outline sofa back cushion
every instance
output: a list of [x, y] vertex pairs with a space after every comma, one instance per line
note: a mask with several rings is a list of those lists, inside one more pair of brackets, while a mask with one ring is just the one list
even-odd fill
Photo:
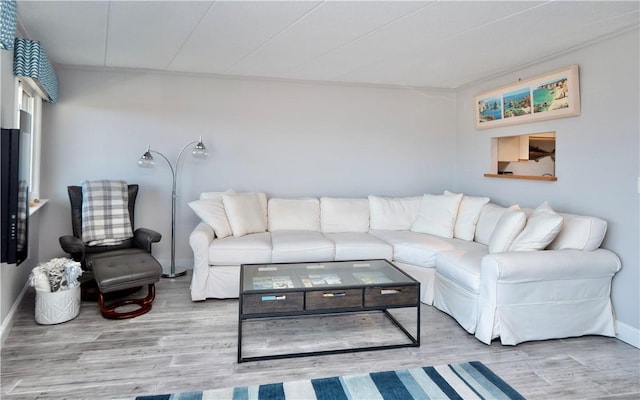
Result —
[[527, 219], [525, 212], [521, 210], [519, 206], [515, 205], [507, 209], [502, 215], [498, 221], [494, 230], [491, 235], [488, 245], [488, 249], [489, 253], [494, 253], [507, 252], [516, 238], [522, 231], [525, 226]]
[[587, 216], [559, 213], [563, 218], [563, 223], [562, 228], [554, 240], [546, 249], [555, 250], [574, 249], [578, 250], [591, 251], [599, 248], [604, 238], [607, 228], [607, 222], [599, 218]]
[[438, 195], [425, 194], [422, 199], [421, 204], [420, 211], [416, 220], [411, 227], [411, 231], [415, 232], [424, 233], [446, 238], [453, 238], [455, 223], [460, 203], [462, 199], [462, 194]]
[[542, 250], [548, 246], [554, 239], [561, 229], [563, 221], [563, 217], [556, 213], [545, 200], [545, 202], [528, 215], [525, 227], [516, 238], [511, 245], [509, 251], [533, 251]]
[[[487, 197], [468, 196], [463, 195], [459, 208], [454, 229], [454, 237], [465, 240], [470, 241], [474, 239], [476, 227], [480, 214], [485, 205], [491, 200]], [[445, 190], [444, 195], [453, 195], [456, 194]]]
[[290, 230], [320, 231], [320, 201], [316, 198], [299, 198], [295, 199], [271, 198], [268, 202], [268, 231]]
[[366, 199], [342, 198], [336, 198], [322, 197], [320, 200], [320, 205], [321, 231], [327, 233], [354, 232], [367, 232], [369, 228], [370, 211], [369, 210], [369, 201]]
[[382, 197], [370, 195], [368, 196], [370, 211], [370, 228], [374, 230], [390, 230], [394, 231], [409, 230], [419, 214], [422, 197], [418, 196], [413, 197], [393, 198]]
[[483, 207], [478, 220], [474, 237], [474, 241], [488, 246], [492, 234], [500, 218], [507, 208], [501, 206], [493, 203], [489, 203]]

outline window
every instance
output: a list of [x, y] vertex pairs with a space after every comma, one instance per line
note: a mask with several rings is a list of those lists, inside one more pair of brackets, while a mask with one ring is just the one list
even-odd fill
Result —
[[42, 99], [27, 80], [17, 79], [17, 113], [16, 120], [21, 131], [25, 133], [21, 146], [28, 146], [29, 161], [21, 165], [28, 169], [28, 174], [29, 200], [39, 198], [40, 182], [40, 165], [41, 131], [41, 109]]
[[488, 177], [496, 177], [522, 179], [547, 180], [553, 181], [557, 180], [555, 172], [556, 162], [556, 137], [555, 132], [543, 132], [514, 136], [492, 138], [492, 163], [495, 172], [484, 175]]

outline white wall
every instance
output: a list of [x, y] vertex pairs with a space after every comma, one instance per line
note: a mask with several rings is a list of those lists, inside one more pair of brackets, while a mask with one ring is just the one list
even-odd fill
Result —
[[166, 265], [170, 250], [170, 173], [167, 165], [158, 156], [155, 169], [139, 169], [135, 163], [149, 143], [173, 162], [183, 144], [202, 136], [211, 156], [204, 160], [183, 156], [178, 181], [177, 256], [179, 266], [192, 267], [192, 253], [188, 245], [188, 236], [198, 220], [186, 204], [202, 191], [216, 191], [231, 188], [242, 191], [264, 191], [270, 196], [318, 196], [415, 195], [430, 191], [436, 192], [452, 187], [455, 137], [455, 93], [423, 92], [400, 89], [289, 83], [269, 81], [222, 79], [141, 72], [87, 70], [57, 68], [61, 97], [57, 104], [43, 106], [42, 197], [51, 199], [43, 213], [40, 254], [44, 259], [62, 255], [57, 237], [71, 232], [66, 186], [79, 184], [86, 179], [117, 178], [141, 185], [136, 214], [136, 226], [156, 229], [163, 234], [163, 241], [154, 248], [154, 254]]
[[[638, 113], [640, 106], [639, 58], [639, 36], [637, 30], [517, 72], [458, 91], [457, 103], [457, 157], [455, 175], [456, 191], [489, 195], [493, 201], [506, 205], [517, 203], [523, 206], [535, 207], [546, 199], [558, 211], [598, 216], [608, 221], [608, 231], [603, 247], [618, 253], [624, 266], [614, 279], [612, 296], [619, 327], [635, 336], [632, 340], [638, 343], [638, 330], [640, 326], [639, 204], [638, 200], [639, 152], [640, 123]], [[480, 131], [473, 128], [473, 96], [480, 92], [570, 65], [580, 64], [581, 116]], [[557, 143], [556, 164], [557, 182], [542, 182], [487, 178], [482, 175], [490, 169], [490, 138], [494, 136], [506, 136], [555, 130]]]
[[0, 50], [0, 126], [4, 128], [13, 128], [15, 120], [14, 100], [15, 92], [14, 76], [12, 72], [13, 64], [13, 56], [14, 52], [11, 50]]
[[[28, 257], [20, 265], [0, 263], [0, 343], [4, 341], [11, 327], [12, 319], [9, 315], [23, 292], [31, 269], [38, 264], [39, 258], [39, 219], [37, 214], [29, 218], [29, 250]], [[12, 72], [13, 64], [13, 51], [0, 50], [0, 126], [4, 128], [17, 128], [15, 104], [15, 79]]]

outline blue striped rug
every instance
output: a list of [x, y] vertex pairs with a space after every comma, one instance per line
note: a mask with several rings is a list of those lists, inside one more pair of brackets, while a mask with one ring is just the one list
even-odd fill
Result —
[[480, 362], [475, 361], [466, 363], [354, 375], [296, 381], [255, 386], [244, 386], [193, 392], [135, 397], [130, 400], [241, 400], [296, 400], [300, 399], [337, 400], [351, 400], [360, 399], [364, 400], [457, 399], [525, 399], [519, 393], [507, 384], [487, 367]]

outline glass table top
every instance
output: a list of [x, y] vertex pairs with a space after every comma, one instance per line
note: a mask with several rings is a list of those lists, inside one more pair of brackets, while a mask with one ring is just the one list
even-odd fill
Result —
[[315, 288], [344, 288], [370, 286], [414, 284], [417, 282], [386, 260], [365, 260], [363, 261], [346, 261], [297, 263], [255, 264], [242, 264], [241, 269], [241, 293], [248, 293], [256, 291], [266, 291], [300, 289], [311, 290]]

